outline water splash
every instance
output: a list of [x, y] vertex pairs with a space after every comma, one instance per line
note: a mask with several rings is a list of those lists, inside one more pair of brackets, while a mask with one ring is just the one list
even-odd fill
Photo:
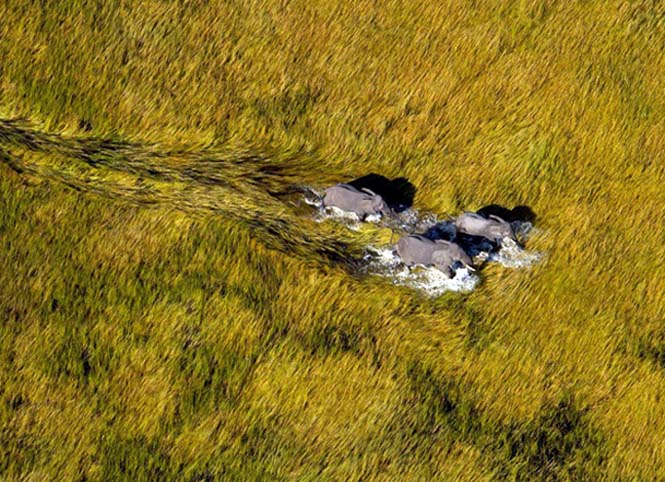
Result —
[[372, 246], [368, 246], [365, 258], [367, 273], [384, 277], [391, 278], [394, 284], [408, 287], [423, 292], [426, 296], [436, 297], [448, 291], [463, 292], [470, 292], [476, 287], [480, 280], [476, 273], [467, 268], [456, 268], [454, 278], [449, 278], [446, 274], [433, 267], [420, 266], [410, 267], [406, 266], [392, 248], [379, 248]]
[[505, 267], [517, 269], [522, 268], [528, 268], [532, 266], [543, 258], [543, 254], [539, 252], [531, 252], [526, 250], [518, 245], [513, 241], [509, 239], [506, 239], [502, 241], [500, 249], [498, 251], [487, 253], [486, 260], [490, 262], [496, 262]]
[[313, 219], [317, 222], [323, 222], [327, 220], [333, 220], [345, 225], [349, 228], [355, 231], [359, 231], [363, 222], [371, 224], [380, 225], [390, 228], [395, 232], [409, 233], [414, 232], [424, 231], [436, 224], [441, 224], [441, 220], [434, 213], [421, 213], [414, 209], [409, 208], [400, 212], [390, 217], [384, 217], [380, 214], [367, 215], [362, 221], [355, 213], [342, 210], [336, 207], [329, 207], [323, 206], [322, 199], [322, 193], [309, 187], [304, 191], [303, 202], [314, 209]]
[[377, 224], [381, 222], [382, 218], [380, 214], [366, 216], [363, 220], [355, 213], [342, 210], [336, 207], [324, 206], [322, 202], [323, 197], [322, 193], [310, 187], [306, 187], [304, 191], [304, 203], [316, 209], [313, 218], [316, 222], [323, 222], [330, 219], [340, 222], [353, 231], [360, 231], [363, 222], [368, 223]]
[[[485, 263], [497, 263], [507, 268], [514, 269], [529, 268], [543, 258], [542, 253], [528, 251], [510, 239], [504, 239], [498, 246], [487, 239], [457, 233], [452, 219], [429, 212], [421, 212], [411, 207], [389, 218], [378, 216], [367, 217], [365, 221], [390, 227], [395, 233], [421, 233], [432, 239], [456, 240], [474, 260], [474, 264], [480, 268]], [[366, 247], [363, 272], [392, 279], [394, 284], [408, 287], [422, 292], [427, 296], [436, 297], [448, 291], [461, 292], [469, 292], [475, 289], [481, 280], [477, 271], [466, 268], [457, 268], [452, 279], [436, 268], [429, 266], [420, 266], [410, 267], [404, 264], [394, 250], [394, 246], [370, 246]], [[314, 218], [318, 223], [330, 219], [340, 222], [355, 231], [361, 230], [362, 222], [356, 214], [338, 209], [322, 206], [322, 193], [308, 187], [304, 196], [305, 203], [315, 208]], [[511, 225], [522, 245], [534, 231], [532, 223], [516, 221]]]

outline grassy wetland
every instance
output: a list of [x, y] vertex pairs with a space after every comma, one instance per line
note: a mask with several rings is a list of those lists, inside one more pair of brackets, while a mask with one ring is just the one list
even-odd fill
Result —
[[[665, 4], [658, 1], [441, 1], [331, 2], [327, 0], [35, 2], [11, 0], [0, 3], [0, 481], [406, 480], [665, 480], [665, 64]], [[297, 213], [281, 196], [294, 185], [323, 186], [372, 173], [406, 178], [417, 187], [414, 208], [450, 215], [492, 204], [529, 206], [538, 216], [527, 246], [547, 255], [529, 270], [487, 265], [475, 291], [430, 298], [377, 277], [359, 276], [354, 264], [365, 244], [386, 237], [382, 231], [353, 232], [332, 222], [317, 223]]]

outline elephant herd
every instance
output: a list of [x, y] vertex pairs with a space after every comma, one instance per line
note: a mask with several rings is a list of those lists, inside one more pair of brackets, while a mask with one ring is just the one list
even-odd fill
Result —
[[[479, 243], [489, 246], [490, 250], [498, 249], [507, 239], [519, 245], [514, 226], [506, 218], [510, 219], [511, 211], [503, 208], [494, 209], [490, 207], [474, 212], [466, 212], [445, 224], [446, 231], [440, 231], [438, 224], [422, 234], [409, 234], [398, 240], [395, 246], [395, 252], [407, 266], [423, 265], [435, 267], [449, 277], [454, 277], [456, 268], [467, 268], [474, 269], [472, 258], [474, 247]], [[389, 219], [397, 215], [396, 210], [387, 203], [383, 196], [366, 187], [358, 187], [351, 184], [338, 184], [326, 189], [323, 195], [322, 204], [324, 208], [335, 208], [355, 214], [361, 221], [371, 217], [381, 217]]]

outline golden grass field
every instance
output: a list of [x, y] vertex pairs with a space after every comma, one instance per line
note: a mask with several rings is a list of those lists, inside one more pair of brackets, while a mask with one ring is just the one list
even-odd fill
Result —
[[[432, 3], [407, 0], [336, 2], [325, 0], [37, 2], [6, 0], [0, 8], [0, 481], [412, 480], [665, 480], [665, 5], [662, 1], [450, 0]], [[321, 187], [372, 172], [409, 179], [417, 188], [415, 208], [453, 215], [489, 204], [528, 205], [537, 214], [537, 230], [527, 245], [547, 256], [530, 270], [488, 265], [477, 290], [430, 299], [377, 277], [359, 276], [349, 264], [365, 242], [386, 235], [372, 230], [355, 233], [333, 223], [316, 223], [300, 215], [274, 194], [298, 183]]]

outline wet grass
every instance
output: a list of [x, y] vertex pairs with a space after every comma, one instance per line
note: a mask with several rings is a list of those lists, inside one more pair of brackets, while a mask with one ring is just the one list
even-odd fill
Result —
[[[545, 1], [332, 3], [328, 2], [4, 2], [0, 12], [0, 480], [657, 480], [665, 478], [663, 314], [665, 288], [662, 185], [665, 181], [664, 10], [660, 2], [571, 2]], [[489, 205], [530, 207], [538, 218], [527, 248], [546, 253], [544, 260], [528, 270], [488, 266], [474, 292], [431, 299], [356, 272], [363, 245], [382, 236], [368, 229], [356, 234], [330, 222], [314, 223], [290, 203], [301, 184], [319, 187], [373, 173], [406, 180], [415, 187], [414, 208], [452, 215]]]

